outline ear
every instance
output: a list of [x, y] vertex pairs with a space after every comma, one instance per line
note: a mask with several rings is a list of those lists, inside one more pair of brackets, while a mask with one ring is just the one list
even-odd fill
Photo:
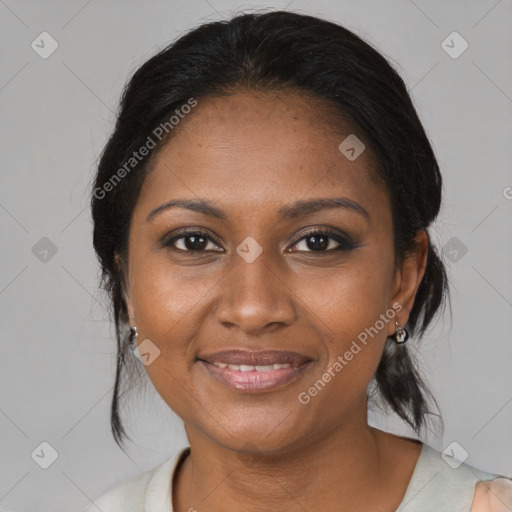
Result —
[[116, 253], [114, 256], [114, 261], [118, 271], [121, 276], [121, 284], [123, 296], [127, 309], [129, 318], [129, 324], [132, 326], [136, 325], [135, 323], [135, 319], [133, 303], [130, 290], [129, 285], [126, 278], [126, 274], [124, 266], [123, 261], [120, 255]]
[[[401, 325], [407, 324], [410, 312], [414, 304], [415, 297], [424, 275], [426, 267], [429, 242], [428, 235], [426, 231], [422, 229], [416, 232], [415, 241], [415, 248], [403, 261], [401, 267], [397, 268], [394, 277], [391, 305], [396, 305], [393, 309], [397, 311], [395, 319]], [[393, 321], [388, 323], [388, 335], [390, 336], [396, 332], [396, 326]], [[402, 309], [398, 309], [397, 305], [400, 305]]]

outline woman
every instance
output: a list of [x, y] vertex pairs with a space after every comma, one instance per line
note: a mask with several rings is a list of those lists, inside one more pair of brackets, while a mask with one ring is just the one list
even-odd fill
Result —
[[111, 293], [118, 345], [116, 385], [112, 407], [112, 429], [118, 444], [125, 435], [117, 410], [125, 366], [134, 363], [134, 345], [152, 383], [169, 407], [182, 418], [190, 446], [158, 467], [106, 493], [86, 510], [119, 511], [305, 511], [496, 511], [512, 505], [512, 481], [461, 463], [454, 452], [442, 455], [418, 439], [395, 436], [367, 425], [368, 400], [376, 393], [420, 435], [427, 422], [431, 398], [409, 353], [408, 339], [419, 340], [447, 297], [446, 271], [427, 233], [441, 205], [442, 182], [436, 158], [401, 79], [379, 53], [345, 28], [317, 18], [285, 12], [240, 15], [227, 22], [210, 23], [193, 30], [149, 60], [132, 77], [124, 93], [116, 127], [102, 155], [93, 190], [94, 245], [103, 269], [103, 285]]

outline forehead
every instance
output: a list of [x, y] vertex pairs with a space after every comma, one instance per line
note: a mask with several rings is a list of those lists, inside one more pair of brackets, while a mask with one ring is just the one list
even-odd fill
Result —
[[241, 91], [228, 95], [199, 99], [194, 110], [180, 122], [168, 143], [160, 150], [144, 183], [139, 200], [149, 208], [175, 197], [207, 197], [220, 203], [225, 207], [256, 208], [262, 205], [283, 204], [306, 197], [326, 197], [336, 192], [364, 204], [364, 208], [376, 210], [388, 208], [386, 192], [372, 179], [373, 160], [368, 147], [353, 161], [340, 151], [339, 145], [353, 132], [323, 101], [296, 93], [264, 93]]

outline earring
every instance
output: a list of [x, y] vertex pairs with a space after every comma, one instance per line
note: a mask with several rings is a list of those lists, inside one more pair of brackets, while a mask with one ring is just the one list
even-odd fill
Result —
[[395, 322], [397, 329], [394, 335], [394, 337], [396, 342], [401, 344], [407, 341], [409, 337], [409, 334], [407, 330], [396, 321]]
[[134, 326], [130, 326], [130, 342], [133, 344], [137, 344], [138, 334], [138, 332], [137, 327]]

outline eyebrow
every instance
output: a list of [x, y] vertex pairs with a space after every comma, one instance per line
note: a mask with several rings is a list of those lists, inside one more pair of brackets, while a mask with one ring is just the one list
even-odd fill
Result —
[[[281, 207], [278, 211], [278, 217], [287, 220], [293, 219], [313, 213], [325, 209], [343, 208], [358, 213], [364, 217], [369, 221], [370, 217], [366, 209], [359, 204], [352, 200], [344, 197], [333, 197], [331, 198], [320, 198], [308, 200], [300, 200], [288, 205]], [[173, 207], [180, 207], [217, 218], [226, 221], [228, 217], [227, 211], [204, 199], [173, 199], [153, 209], [147, 216], [146, 222], [148, 222], [161, 213]]]

